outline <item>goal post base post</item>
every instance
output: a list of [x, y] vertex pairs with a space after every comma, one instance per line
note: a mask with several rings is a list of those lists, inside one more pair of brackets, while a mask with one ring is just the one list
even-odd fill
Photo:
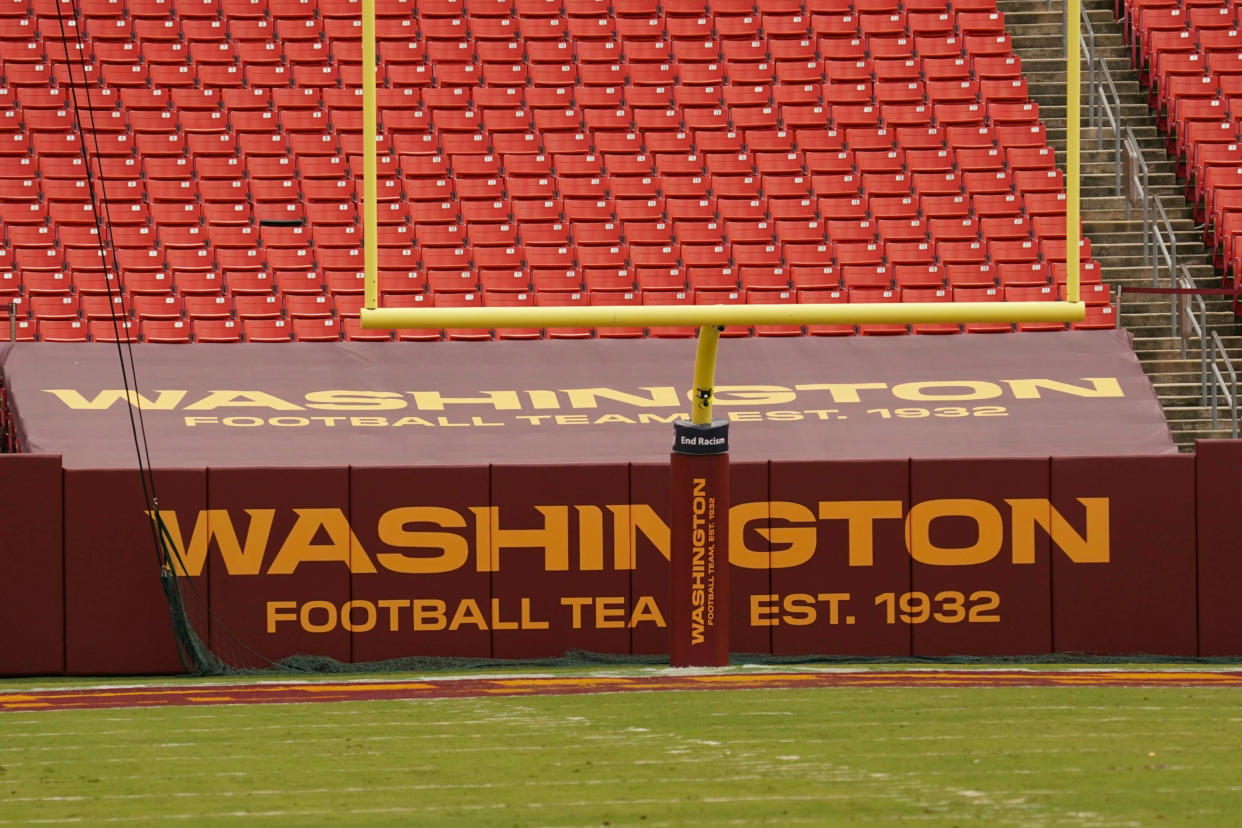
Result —
[[670, 572], [669, 657], [671, 667], [712, 667], [729, 665], [729, 468], [727, 420], [714, 420], [708, 423], [674, 422], [674, 445], [670, 460], [671, 525]]

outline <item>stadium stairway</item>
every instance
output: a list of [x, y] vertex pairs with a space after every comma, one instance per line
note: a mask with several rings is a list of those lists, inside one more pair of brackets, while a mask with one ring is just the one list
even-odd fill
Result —
[[[1198, 343], [1191, 340], [1186, 358], [1181, 357], [1179, 340], [1171, 334], [1169, 297], [1124, 293], [1124, 287], [1150, 286], [1150, 269], [1142, 263], [1142, 210], [1134, 210], [1127, 221], [1124, 199], [1114, 195], [1114, 166], [1111, 130], [1106, 130], [1103, 151], [1095, 148], [1096, 132], [1086, 124], [1087, 74], [1084, 68], [1082, 98], [1084, 109], [1082, 136], [1082, 217], [1084, 234], [1092, 241], [1092, 257], [1100, 262], [1105, 283], [1123, 287], [1120, 323], [1134, 335], [1134, 347], [1155, 387], [1177, 445], [1184, 451], [1193, 450], [1195, 439], [1229, 436], [1227, 421], [1212, 429], [1210, 408], [1201, 406]], [[1164, 143], [1128, 55], [1128, 47], [1123, 43], [1121, 23], [1113, 18], [1113, 0], [1084, 0], [1094, 33], [1097, 53], [1107, 62], [1121, 100], [1123, 126], [1131, 127], [1148, 164], [1151, 187], [1161, 199], [1174, 227], [1179, 264], [1185, 264], [1198, 287], [1219, 287], [1221, 283], [1192, 215]], [[1066, 148], [1065, 63], [1062, 51], [1062, 10], [1059, 2], [1050, 11], [1043, 0], [998, 0], [997, 7], [1005, 16], [1015, 54], [1020, 57], [1032, 100], [1036, 101], [1047, 127], [1048, 142], [1057, 152], [1063, 169]], [[1242, 361], [1242, 340], [1229, 297], [1206, 297], [1209, 329], [1217, 331], [1235, 361]]]

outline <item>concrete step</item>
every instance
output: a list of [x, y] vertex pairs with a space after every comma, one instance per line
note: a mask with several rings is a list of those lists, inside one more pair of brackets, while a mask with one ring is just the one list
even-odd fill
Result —
[[[1181, 356], [1182, 341], [1171, 334], [1171, 299], [1154, 295], [1124, 293], [1124, 286], [1143, 287], [1151, 284], [1151, 268], [1143, 262], [1142, 208], [1130, 210], [1116, 191], [1115, 137], [1107, 123], [1092, 127], [1086, 109], [1090, 102], [1089, 73], [1084, 67], [1081, 94], [1083, 121], [1080, 125], [1080, 187], [1083, 224], [1106, 282], [1122, 286], [1121, 321], [1134, 336], [1133, 345], [1165, 409], [1176, 444], [1183, 450], [1192, 450], [1195, 438], [1229, 436], [1227, 431], [1211, 428], [1210, 413], [1202, 407], [1198, 340], [1188, 341], [1186, 357]], [[1139, 87], [1118, 22], [1113, 19], [1112, 0], [1087, 0], [1086, 7], [1097, 58], [1107, 66], [1117, 92], [1118, 119], [1131, 130], [1147, 165], [1149, 186], [1169, 215], [1177, 259], [1197, 285], [1210, 286], [1220, 284], [1184, 196], [1184, 182], [1178, 181], [1166, 150], [1165, 136], [1159, 133], [1147, 104], [1147, 91]], [[1038, 102], [1049, 144], [1056, 149], [1058, 165], [1064, 170], [1067, 132], [1065, 83], [1067, 78], [1062, 42], [1062, 10], [1034, 0], [998, 0], [998, 9], [1004, 13], [1016, 55], [1021, 59], [1031, 98]], [[1242, 362], [1242, 339], [1229, 302], [1212, 299], [1206, 323], [1226, 338], [1227, 349]]]

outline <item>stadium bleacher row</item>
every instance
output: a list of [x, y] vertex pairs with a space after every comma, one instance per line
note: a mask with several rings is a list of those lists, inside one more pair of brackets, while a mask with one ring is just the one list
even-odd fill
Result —
[[[1064, 297], [1066, 247], [1064, 183], [994, 0], [670, 0], [666, 2], [386, 0], [377, 4], [381, 304], [409, 306], [1029, 300]], [[21, 338], [58, 342], [140, 337], [152, 342], [390, 339], [390, 333], [361, 331], [361, 4], [347, 0], [209, 2], [8, 0], [0, 5], [0, 299], [15, 303]], [[1112, 307], [1086, 240], [1079, 241], [1090, 327], [1113, 327]], [[906, 333], [904, 325], [733, 330], [760, 335]], [[448, 338], [591, 336], [593, 331], [448, 331]], [[958, 333], [959, 326], [923, 325], [915, 333]], [[438, 332], [408, 331], [397, 339], [440, 339]], [[650, 335], [693, 336], [692, 329], [655, 329]], [[634, 329], [594, 331], [600, 336], [642, 336]], [[1010, 325], [972, 325], [964, 330], [1007, 331]]]
[[[1176, 161], [1176, 172], [1186, 178], [1186, 197], [1194, 206], [1196, 221], [1204, 224], [1204, 243], [1212, 250], [1215, 265], [1225, 272], [1227, 284], [1242, 285], [1242, 253], [1235, 239], [1242, 230], [1242, 143], [1237, 126], [1242, 115], [1242, 29], [1237, 3], [1199, 0], [1130, 0], [1125, 6], [1132, 59], [1148, 89], [1149, 104], [1156, 113], [1159, 126], [1166, 131], [1167, 148]], [[1235, 313], [1242, 314], [1242, 303], [1235, 302]]]

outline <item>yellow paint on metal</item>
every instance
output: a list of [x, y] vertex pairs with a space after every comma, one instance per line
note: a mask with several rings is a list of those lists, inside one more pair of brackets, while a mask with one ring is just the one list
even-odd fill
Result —
[[364, 307], [375, 308], [378, 302], [377, 275], [378, 250], [377, 235], [378, 220], [377, 205], [377, 165], [376, 134], [377, 128], [376, 95], [376, 49], [374, 0], [362, 0], [363, 172]]
[[1081, 302], [991, 302], [951, 303], [891, 303], [708, 305], [653, 306], [515, 307], [363, 308], [360, 316], [363, 329], [419, 329], [536, 327], [541, 328], [576, 327], [778, 325], [822, 324], [898, 324], [993, 322], [1070, 322], [1083, 320], [1086, 306]]
[[1078, 243], [1079, 238], [1080, 192], [1081, 60], [1080, 44], [1081, 28], [1081, 0], [1066, 0], [1067, 32], [1066, 54], [1067, 58], [1066, 116], [1067, 120], [1066, 203], [1066, 238], [1067, 300], [1077, 302], [1080, 298], [1080, 255]]
[[712, 401], [720, 328], [713, 325], [704, 325], [700, 327], [694, 372], [693, 400], [691, 414], [691, 421], [696, 424], [705, 425], [712, 422]]

